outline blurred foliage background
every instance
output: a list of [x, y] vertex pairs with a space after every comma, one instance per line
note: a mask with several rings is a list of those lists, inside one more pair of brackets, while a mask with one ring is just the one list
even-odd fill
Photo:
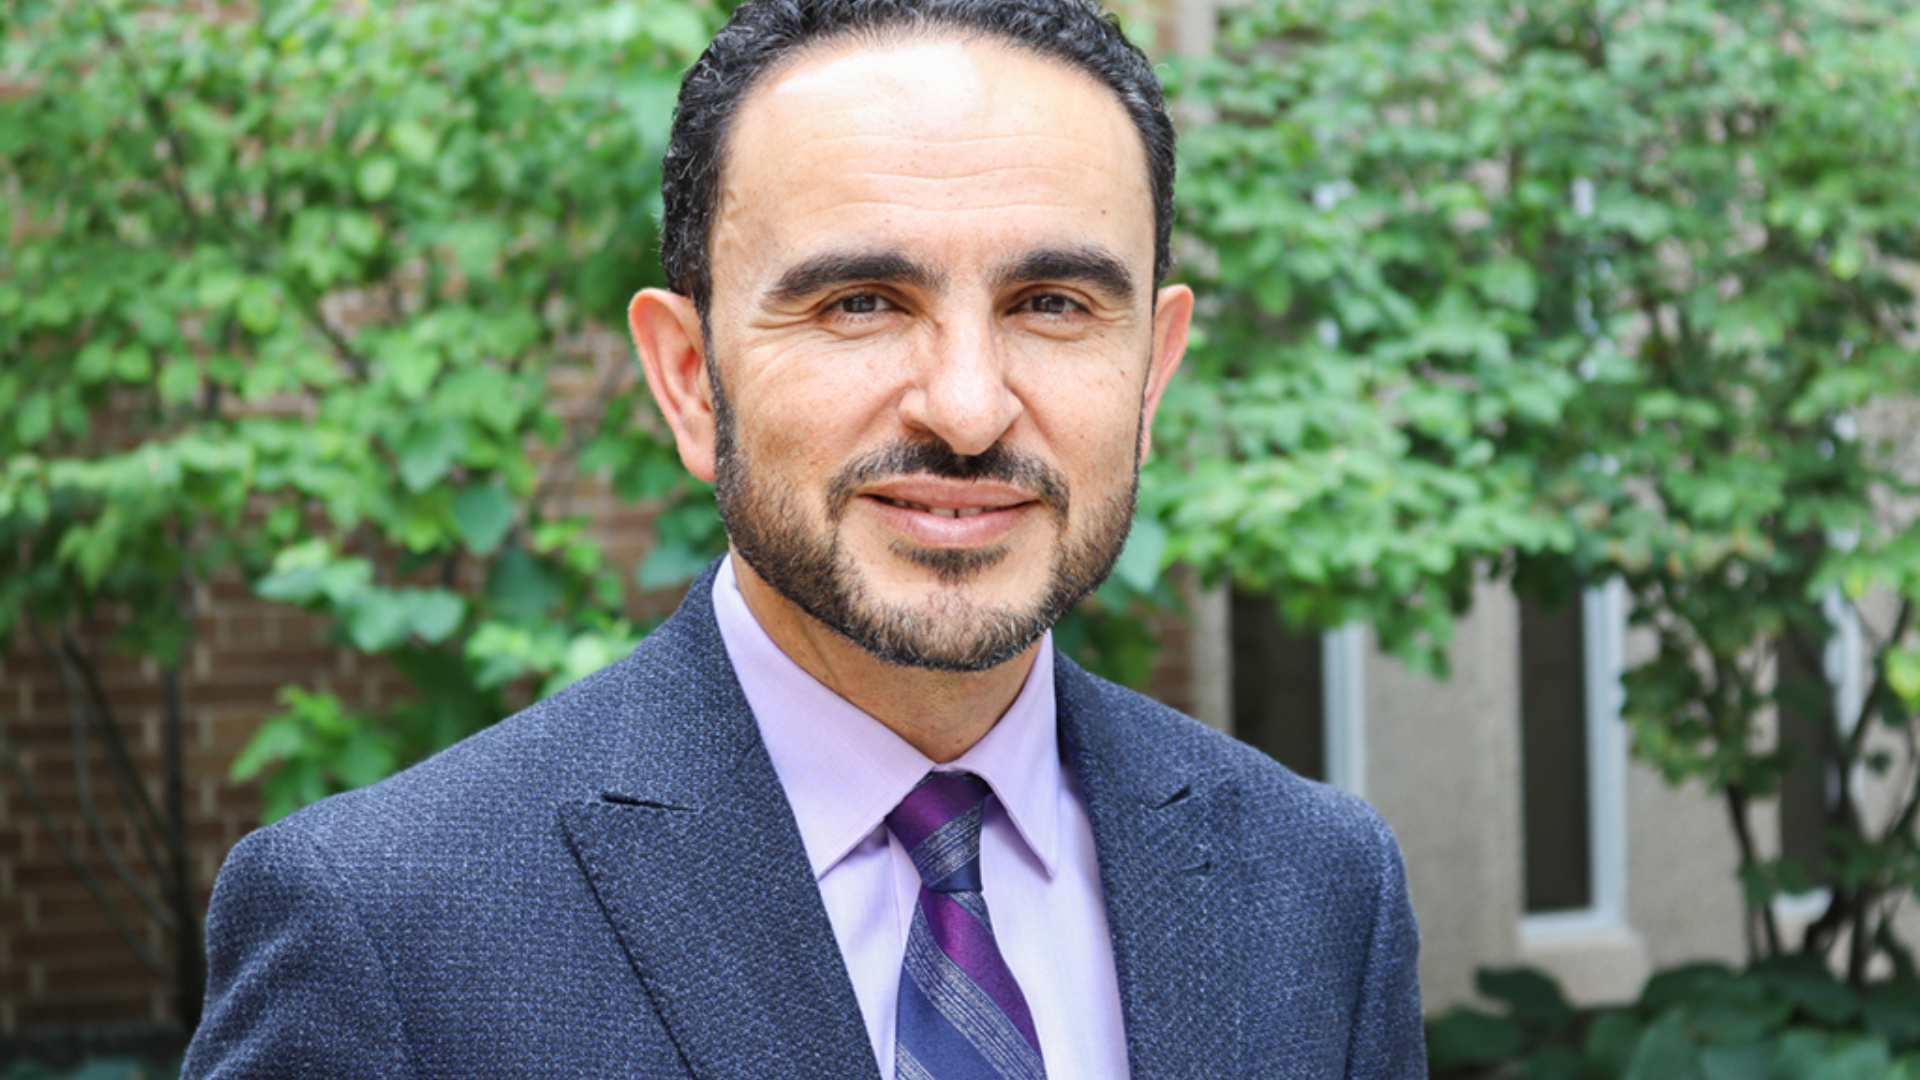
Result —
[[[1724, 798], [1742, 853], [1754, 973], [1741, 987], [1766, 1023], [1714, 1027], [1697, 1016], [1724, 984], [1704, 976], [1644, 1000], [1633, 1027], [1477, 1013], [1440, 1021], [1435, 1064], [1472, 1070], [1524, 1058], [1529, 1076], [1737, 1075], [1710, 1061], [1763, 1062], [1779, 1076], [1919, 1074], [1920, 1027], [1878, 1024], [1871, 1003], [1910, 994], [1912, 967], [1891, 915], [1917, 885], [1920, 555], [1910, 431], [1890, 430], [1876, 410], [1920, 390], [1913, 291], [1920, 274], [1920, 17], [1892, 0], [1747, 3], [1446, 0], [1255, 0], [1223, 8], [1215, 51], [1165, 68], [1182, 131], [1178, 253], [1202, 304], [1192, 353], [1164, 406], [1133, 539], [1113, 580], [1060, 630], [1061, 644], [1106, 675], [1137, 681], [1153, 658], [1143, 614], [1178, 602], [1162, 571], [1175, 564], [1272, 595], [1301, 629], [1363, 622], [1414, 668], [1443, 673], [1452, 624], [1489, 579], [1547, 598], [1619, 577], [1658, 652], [1628, 676], [1626, 715], [1641, 759]], [[12, 227], [0, 274], [0, 646], [32, 648], [59, 665], [132, 806], [171, 952], [146, 958], [177, 981], [190, 1027], [201, 980], [181, 802], [182, 668], [204, 582], [240, 579], [260, 597], [325, 615], [342, 644], [392, 664], [414, 692], [377, 714], [295, 685], [234, 767], [235, 782], [259, 782], [269, 820], [331, 792], [374, 781], [622, 654], [643, 634], [634, 596], [685, 582], [725, 543], [707, 490], [687, 480], [625, 357], [600, 348], [635, 289], [657, 283], [658, 166], [679, 77], [726, 11], [680, 0], [443, 0], [407, 5], [279, 0], [220, 11], [113, 0], [7, 3], [0, 13], [0, 195]], [[97, 656], [75, 625], [105, 617], [113, 650], [150, 659], [168, 690], [165, 776], [135, 775], [111, 701], [88, 687]], [[1793, 761], [1808, 757], [1838, 777], [1821, 867], [1762, 857], [1749, 820]], [[1815, 663], [1807, 685], [1774, 677], [1783, 653], [1817, 654], [1842, 617], [1869, 628], [1870, 692], [1845, 716]], [[617, 564], [575, 495], [596, 484], [655, 511], [651, 552], [637, 567]], [[1794, 955], [1834, 973], [1857, 1006], [1822, 1011], [1777, 986]], [[1802, 940], [1783, 940], [1770, 901], [1818, 878], [1833, 902]], [[1773, 740], [1765, 719], [1787, 699], [1818, 712], [1822, 736], [1800, 747]], [[1868, 1072], [1834, 1072], [1793, 1030], [1808, 1022], [1866, 1054]], [[28, 786], [0, 723], [0, 762]]]

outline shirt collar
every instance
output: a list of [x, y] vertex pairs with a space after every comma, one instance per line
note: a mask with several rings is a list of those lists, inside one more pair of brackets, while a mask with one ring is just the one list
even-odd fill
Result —
[[[783, 652], [758, 623], [740, 593], [730, 554], [713, 582], [714, 611], [726, 650], [790, 803], [816, 880], [884, 823], [884, 818], [935, 765], [894, 732], [820, 683]], [[1051, 878], [1056, 868], [1059, 805], [1064, 789], [1056, 729], [1051, 632], [1044, 637], [1024, 686], [1005, 714], [973, 748], [942, 769], [973, 772], [989, 784], [1027, 846]]]

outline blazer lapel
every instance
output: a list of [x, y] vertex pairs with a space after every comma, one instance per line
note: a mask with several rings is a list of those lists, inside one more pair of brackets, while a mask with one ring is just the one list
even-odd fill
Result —
[[1238, 936], [1243, 930], [1236, 903], [1239, 862], [1236, 793], [1231, 785], [1197, 762], [1183, 758], [1174, 744], [1153, 741], [1139, 704], [1099, 684], [1070, 663], [1059, 663], [1056, 679], [1063, 755], [1081, 785], [1094, 835], [1114, 951], [1132, 1080], [1246, 1075], [1239, 1026], [1242, 984]]
[[620, 762], [601, 797], [560, 807], [561, 826], [577, 860], [692, 1076], [705, 1080], [836, 1077], [879, 1079], [870, 1041], [788, 803], [727, 660], [710, 610], [710, 573], [695, 584], [683, 608], [635, 653], [634, 698], [655, 704], [652, 715], [631, 715], [610, 755]]

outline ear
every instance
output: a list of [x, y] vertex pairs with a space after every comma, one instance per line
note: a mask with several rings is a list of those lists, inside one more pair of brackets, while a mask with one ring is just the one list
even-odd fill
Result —
[[1183, 359], [1186, 349], [1194, 302], [1192, 290], [1184, 284], [1162, 287], [1156, 294], [1153, 327], [1152, 355], [1143, 397], [1140, 456], [1143, 460], [1151, 446], [1151, 424], [1166, 386]]
[[660, 289], [649, 288], [638, 293], [630, 303], [628, 315], [632, 338], [651, 393], [673, 433], [682, 462], [693, 475], [710, 483], [715, 477], [715, 427], [711, 388], [708, 382], [700, 317], [691, 298]]

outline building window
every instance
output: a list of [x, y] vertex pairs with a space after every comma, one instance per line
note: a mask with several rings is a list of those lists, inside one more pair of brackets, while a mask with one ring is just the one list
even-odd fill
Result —
[[1625, 592], [1616, 584], [1587, 591], [1556, 609], [1523, 600], [1520, 612], [1520, 661], [1524, 887], [1528, 932], [1538, 933], [1625, 925], [1626, 896], [1625, 734], [1619, 717]]
[[1231, 599], [1232, 683], [1232, 733], [1307, 778], [1323, 781], [1364, 796], [1365, 760], [1363, 669], [1366, 639], [1363, 627], [1351, 626], [1322, 634], [1290, 630], [1278, 617], [1272, 596], [1234, 591]]
[[1520, 620], [1521, 658], [1521, 733], [1524, 823], [1525, 909], [1531, 913], [1589, 909], [1593, 902], [1592, 832], [1587, 734], [1588, 721], [1584, 623], [1581, 598], [1576, 598], [1549, 609], [1536, 601], [1522, 600]]

